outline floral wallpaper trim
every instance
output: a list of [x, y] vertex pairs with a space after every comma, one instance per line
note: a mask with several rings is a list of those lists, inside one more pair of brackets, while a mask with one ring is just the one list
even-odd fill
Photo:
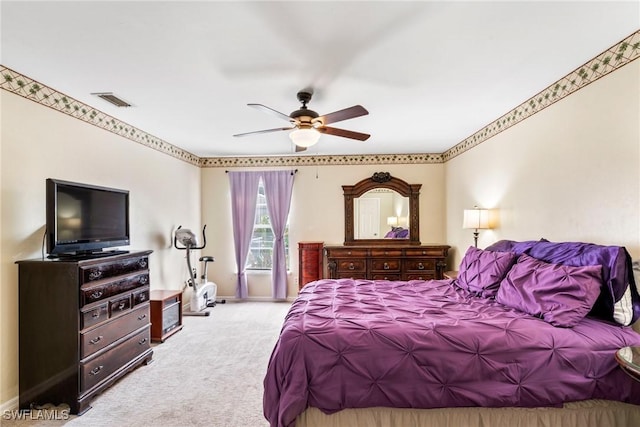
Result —
[[194, 165], [198, 165], [200, 161], [199, 157], [186, 151], [103, 112], [55, 90], [0, 64], [0, 88], [38, 103], [128, 139]]
[[0, 65], [0, 88], [61, 112], [181, 160], [200, 167], [240, 167], [295, 166], [359, 165], [382, 164], [418, 164], [443, 163], [463, 153], [591, 83], [640, 57], [640, 29], [626, 38], [570, 73], [494, 121], [441, 154], [395, 154], [349, 155], [287, 156], [240, 157], [199, 157], [68, 96], [8, 68]]
[[306, 156], [292, 156], [272, 157], [268, 156], [260, 157], [228, 157], [202, 158], [199, 166], [208, 168], [221, 167], [254, 167], [277, 166], [318, 166], [341, 165], [360, 165], [383, 164], [416, 164], [443, 163], [442, 154], [372, 154], [370, 155], [328, 155]]
[[640, 57], [640, 29], [631, 35], [570, 73], [507, 113], [443, 153], [443, 161], [448, 161], [514, 125], [520, 122], [589, 84], [633, 61]]

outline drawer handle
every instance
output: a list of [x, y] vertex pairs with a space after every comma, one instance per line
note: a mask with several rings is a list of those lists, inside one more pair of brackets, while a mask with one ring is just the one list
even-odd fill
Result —
[[92, 317], [95, 318], [101, 317], [100, 316], [100, 312], [98, 311], [96, 311], [92, 313]]
[[141, 302], [145, 301], [146, 299], [146, 298], [145, 294], [141, 294], [138, 296], [138, 300]]
[[147, 338], [146, 337], [140, 340], [139, 341], [139, 345], [142, 345], [146, 343], [147, 342]]
[[97, 299], [99, 298], [103, 295], [103, 291], [95, 291], [90, 295], [92, 299]]
[[100, 365], [91, 370], [89, 374], [93, 376], [97, 375], [103, 368], [104, 366], [102, 365]]
[[423, 263], [420, 262], [418, 265], [418, 269], [421, 270], [425, 269], [425, 265], [424, 267]]
[[350, 263], [348, 268], [349, 270], [353, 270], [355, 269], [355, 265], [352, 263]]
[[125, 302], [120, 302], [118, 305], [117, 310], [121, 311], [125, 308], [126, 304]]
[[148, 283], [148, 276], [142, 276], [139, 281], [139, 283], [144, 284]]
[[102, 271], [98, 270], [94, 270], [89, 273], [89, 279], [91, 280], [95, 280], [101, 277], [102, 275]]
[[96, 344], [104, 338], [102, 337], [104, 336], [100, 335], [89, 341], [90, 344]]
[[388, 263], [386, 261], [383, 265], [383, 269], [388, 270], [390, 268]]
[[138, 320], [140, 321], [146, 318], [147, 316], [148, 315], [144, 314], [140, 316], [138, 316]]
[[147, 265], [147, 260], [145, 259], [143, 259], [138, 262], [140, 263], [138, 263], [141, 268], [146, 268], [148, 264]]

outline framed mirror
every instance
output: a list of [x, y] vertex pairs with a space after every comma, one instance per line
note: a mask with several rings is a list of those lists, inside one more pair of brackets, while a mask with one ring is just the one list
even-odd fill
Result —
[[346, 185], [342, 186], [344, 194], [345, 238], [344, 245], [420, 245], [419, 236], [419, 197], [421, 184], [409, 184], [403, 180], [392, 176], [387, 172], [377, 172], [371, 177], [363, 180], [353, 185]]

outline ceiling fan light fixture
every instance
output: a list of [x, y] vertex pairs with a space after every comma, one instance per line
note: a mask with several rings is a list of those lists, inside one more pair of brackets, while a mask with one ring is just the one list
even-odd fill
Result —
[[315, 145], [318, 141], [321, 135], [318, 131], [313, 128], [300, 128], [292, 131], [289, 136], [294, 144], [298, 146], [307, 148]]

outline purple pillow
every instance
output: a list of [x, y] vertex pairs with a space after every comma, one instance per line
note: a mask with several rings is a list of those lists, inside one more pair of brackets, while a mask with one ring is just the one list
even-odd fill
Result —
[[499, 285], [496, 301], [504, 305], [541, 318], [545, 321], [555, 326], [572, 327], [579, 323], [589, 312], [599, 295], [602, 279], [600, 265], [594, 266], [582, 266], [578, 267], [547, 263], [522, 253], [515, 264]]
[[631, 258], [625, 247], [616, 246], [603, 246], [589, 243], [575, 242], [550, 242], [542, 238], [540, 241], [531, 241], [519, 242], [507, 240], [498, 241], [484, 250], [505, 251], [513, 252], [519, 255], [524, 253], [545, 262], [572, 266], [602, 265], [602, 281], [600, 294], [589, 315], [609, 321], [613, 321], [624, 326], [630, 325], [640, 319], [640, 298], [632, 272]]
[[396, 234], [396, 238], [408, 238], [409, 236], [409, 230], [407, 229], [399, 229]]
[[469, 247], [461, 262], [457, 279], [456, 284], [460, 287], [472, 293], [486, 297], [495, 297], [500, 283], [515, 262], [517, 258], [515, 254], [508, 252], [499, 252], [485, 251], [473, 247]]

